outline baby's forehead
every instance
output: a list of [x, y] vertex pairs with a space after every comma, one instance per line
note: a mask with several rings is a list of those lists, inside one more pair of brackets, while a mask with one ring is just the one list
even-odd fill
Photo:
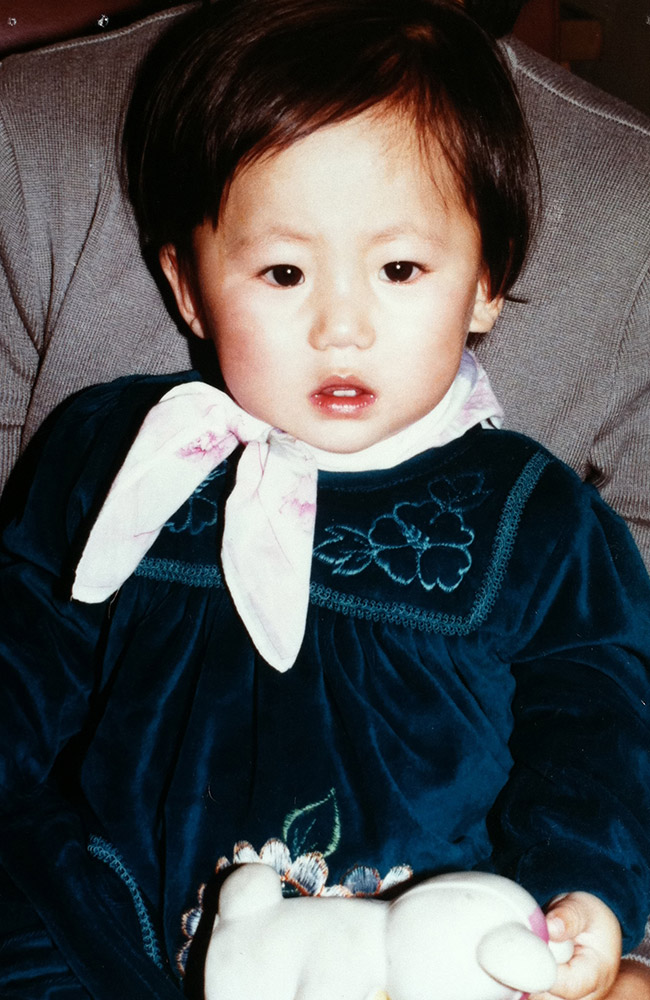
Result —
[[241, 189], [244, 178], [250, 194], [255, 194], [262, 205], [268, 199], [269, 185], [289, 183], [332, 188], [332, 210], [336, 211], [336, 189], [370, 180], [389, 186], [406, 178], [449, 210], [458, 208], [471, 209], [465, 194], [467, 186], [447, 151], [449, 143], [439, 123], [420, 124], [407, 108], [384, 102], [353, 115], [314, 128], [291, 142], [260, 144], [238, 163], [224, 192], [223, 205], [234, 189]]

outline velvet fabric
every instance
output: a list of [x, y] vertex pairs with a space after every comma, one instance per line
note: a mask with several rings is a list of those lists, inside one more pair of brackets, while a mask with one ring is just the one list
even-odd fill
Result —
[[9, 881], [0, 898], [0, 993], [26, 999], [175, 997], [201, 912], [201, 886], [236, 861], [262, 859], [282, 873], [286, 892], [373, 894], [392, 889], [413, 874], [484, 867], [516, 878], [543, 903], [558, 892], [579, 888], [600, 895], [620, 918], [628, 947], [642, 937], [650, 891], [648, 677], [650, 584], [624, 524], [570, 470], [534, 442], [515, 433], [477, 429], [385, 472], [321, 473], [306, 637], [294, 668], [280, 675], [257, 655], [224, 587], [219, 559], [223, 505], [232, 483], [236, 456], [213, 473], [171, 519], [130, 580], [104, 605], [84, 605], [68, 598], [74, 567], [98, 508], [146, 412], [172, 385], [198, 377], [188, 375], [129, 379], [88, 391], [64, 409], [48, 436], [31, 490], [3, 531], [0, 649], [5, 680], [0, 708], [1, 771], [0, 857]]

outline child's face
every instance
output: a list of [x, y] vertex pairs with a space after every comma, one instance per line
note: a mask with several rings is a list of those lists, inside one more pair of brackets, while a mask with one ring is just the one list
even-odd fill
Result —
[[195, 333], [214, 340], [224, 381], [231, 396], [248, 412], [321, 449], [351, 453], [391, 436], [427, 413], [440, 401], [455, 377], [468, 330], [489, 330], [498, 314], [500, 303], [488, 300], [477, 226], [460, 201], [442, 157], [425, 159], [409, 127], [395, 114], [364, 114], [346, 122], [326, 127], [282, 150], [256, 161], [235, 175], [226, 198], [218, 228], [204, 222], [193, 233], [194, 273], [189, 277], [178, 267], [173, 247], [162, 250], [161, 263], [174, 289], [181, 312]]

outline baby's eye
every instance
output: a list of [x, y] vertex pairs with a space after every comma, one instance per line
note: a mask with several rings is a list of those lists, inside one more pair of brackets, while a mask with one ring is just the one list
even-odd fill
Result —
[[411, 261], [395, 261], [387, 264], [380, 270], [380, 276], [385, 280], [392, 283], [405, 283], [411, 281], [422, 272], [422, 267]]
[[293, 287], [300, 284], [304, 281], [304, 274], [298, 267], [286, 264], [280, 264], [272, 267], [263, 272], [263, 276], [270, 284], [282, 287]]

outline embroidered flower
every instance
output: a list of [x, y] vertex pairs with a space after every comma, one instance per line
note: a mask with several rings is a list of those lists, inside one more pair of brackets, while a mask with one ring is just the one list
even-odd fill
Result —
[[[330, 870], [323, 856], [318, 852], [300, 856], [292, 861], [286, 845], [279, 841], [269, 840], [258, 853], [248, 842], [239, 843], [234, 850], [232, 862], [222, 856], [215, 869], [218, 874], [233, 864], [250, 863], [267, 863], [276, 870], [281, 878], [284, 896], [349, 897], [375, 897], [412, 877], [414, 871], [408, 866], [402, 865], [391, 868], [383, 878], [376, 869], [362, 865], [355, 866], [337, 883], [326, 885]], [[182, 931], [186, 940], [177, 955], [177, 967], [181, 975], [185, 974], [188, 954], [203, 912], [204, 884], [199, 889], [197, 905], [184, 914], [182, 920]], [[279, 866], [277, 861], [281, 858], [289, 864]]]
[[197, 895], [197, 905], [182, 915], [181, 924], [183, 934], [187, 940], [180, 949], [176, 957], [178, 970], [183, 977], [185, 974], [189, 950], [203, 914], [203, 907], [204, 895], [206, 886], [203, 883], [199, 888]]
[[225, 474], [226, 468], [222, 465], [214, 469], [203, 481], [187, 501], [164, 526], [174, 533], [181, 533], [187, 531], [192, 535], [196, 535], [217, 522], [219, 514], [217, 502], [209, 497], [203, 495], [210, 483], [216, 478]]
[[469, 549], [474, 539], [474, 531], [465, 524], [464, 512], [480, 504], [487, 494], [483, 487], [482, 477], [477, 474], [466, 474], [453, 480], [443, 478], [428, 486], [429, 499], [419, 503], [405, 502], [395, 505], [392, 512], [378, 517], [367, 532], [343, 524], [326, 528], [327, 539], [314, 548], [315, 557], [331, 565], [333, 574], [348, 576], [359, 574], [372, 564], [381, 568], [395, 582], [405, 586], [417, 581], [426, 591], [437, 587], [446, 592], [456, 590], [472, 563]]
[[356, 865], [349, 871], [341, 881], [341, 886], [349, 896], [376, 896], [411, 878], [413, 873], [409, 866], [396, 866], [390, 869], [386, 876], [382, 879], [377, 870], [363, 865]]
[[[214, 873], [219, 874], [233, 865], [248, 863], [263, 863], [273, 868], [281, 878], [284, 896], [350, 897], [355, 896], [376, 896], [412, 877], [412, 869], [405, 865], [393, 866], [383, 878], [376, 869], [363, 865], [354, 865], [339, 882], [328, 885], [329, 867], [325, 858], [335, 850], [340, 840], [340, 821], [335, 792], [333, 788], [325, 798], [289, 813], [283, 824], [283, 839], [270, 838], [258, 852], [248, 841], [240, 841], [235, 845], [231, 861], [223, 855], [217, 862]], [[198, 903], [182, 916], [182, 931], [186, 939], [177, 956], [177, 966], [180, 974], [184, 975], [189, 951], [203, 912], [204, 885], [199, 888]], [[287, 842], [302, 846], [315, 843], [321, 835], [325, 837], [324, 850], [311, 849], [294, 857]]]
[[369, 540], [374, 550], [374, 560], [394, 581], [404, 585], [412, 583], [417, 577], [424, 588], [430, 590], [437, 586], [448, 592], [456, 588], [471, 565], [471, 558], [468, 550], [474, 538], [474, 532], [465, 527], [461, 514], [447, 511], [440, 512], [438, 505], [432, 502], [420, 504], [403, 503], [396, 506], [392, 515], [385, 515], [376, 520], [369, 533]]

